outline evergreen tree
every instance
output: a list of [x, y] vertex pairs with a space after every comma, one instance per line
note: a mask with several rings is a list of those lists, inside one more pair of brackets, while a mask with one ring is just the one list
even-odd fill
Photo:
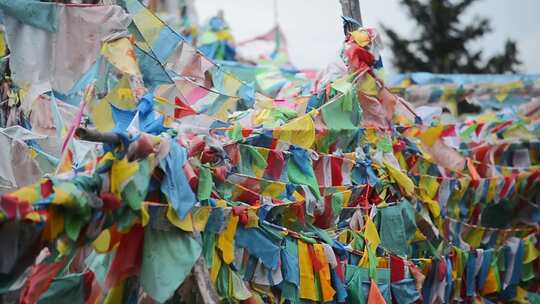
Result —
[[484, 60], [481, 50], [474, 51], [470, 49], [472, 42], [492, 31], [490, 24], [486, 18], [476, 17], [469, 25], [462, 25], [460, 18], [466, 9], [477, 0], [401, 0], [402, 5], [407, 8], [409, 16], [417, 22], [417, 35], [411, 39], [401, 37], [393, 30], [383, 25], [384, 31], [389, 39], [394, 56], [393, 63], [400, 72], [410, 72], [421, 71], [437, 73], [497, 73], [516, 72], [518, 67], [521, 63], [518, 58], [516, 43], [508, 39], [503, 53]]

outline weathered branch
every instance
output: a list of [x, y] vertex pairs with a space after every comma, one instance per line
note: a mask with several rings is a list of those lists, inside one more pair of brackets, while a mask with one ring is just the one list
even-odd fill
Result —
[[[220, 303], [219, 296], [215, 288], [215, 286], [211, 280], [206, 261], [203, 253], [201, 255], [195, 264], [192, 270], [193, 275], [203, 304], [216, 304]], [[201, 240], [201, 235], [199, 231], [195, 230], [193, 233], [195, 239]]]
[[202, 297], [203, 303], [208, 304], [216, 304], [220, 303], [218, 294], [214, 287], [214, 285], [211, 281], [207, 266], [203, 255], [197, 260], [197, 261], [193, 269], [193, 275], [194, 273], [196, 283], [201, 297]]
[[342, 8], [342, 16], [354, 19], [359, 24], [354, 24], [348, 21], [344, 20], [344, 31], [345, 35], [352, 31], [356, 30], [360, 26], [362, 26], [362, 20], [359, 0], [340, 0]]
[[101, 132], [96, 130], [78, 127], [74, 133], [82, 140], [94, 142], [99, 142], [112, 145], [117, 145], [121, 144], [120, 138], [117, 134], [110, 132]]

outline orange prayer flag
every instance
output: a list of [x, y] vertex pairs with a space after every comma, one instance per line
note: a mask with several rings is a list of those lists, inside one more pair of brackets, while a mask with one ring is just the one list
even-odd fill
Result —
[[379, 289], [376, 282], [372, 279], [368, 297], [368, 299], [367, 303], [372, 304], [386, 304], [386, 302]]

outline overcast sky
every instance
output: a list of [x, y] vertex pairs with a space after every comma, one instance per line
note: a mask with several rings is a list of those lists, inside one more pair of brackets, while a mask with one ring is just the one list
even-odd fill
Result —
[[[277, 0], [278, 20], [288, 38], [290, 55], [294, 64], [301, 68], [323, 68], [336, 57], [343, 38], [342, 28], [340, 19], [341, 11], [339, 0]], [[494, 31], [477, 42], [474, 48], [483, 49], [486, 54], [502, 51], [505, 40], [509, 37], [517, 41], [521, 59], [524, 63], [520, 70], [525, 73], [540, 73], [540, 0], [481, 0], [472, 6], [464, 18], [465, 22], [479, 15], [489, 17]], [[237, 40], [241, 41], [268, 31], [274, 24], [273, 0], [195, 0], [199, 16], [203, 21], [215, 14], [219, 8], [224, 9], [226, 19], [230, 25]], [[361, 2], [362, 13], [364, 25], [380, 28], [380, 24], [385, 24], [403, 34], [414, 34], [414, 24], [407, 16], [397, 0], [370, 0]], [[387, 47], [383, 53], [387, 70], [393, 72], [390, 62], [391, 51]]]

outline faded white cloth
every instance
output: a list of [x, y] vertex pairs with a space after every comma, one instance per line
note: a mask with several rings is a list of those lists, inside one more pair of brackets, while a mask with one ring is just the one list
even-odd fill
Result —
[[8, 15], [3, 16], [6, 29], [6, 38], [11, 54], [10, 63], [13, 80], [22, 87], [28, 89], [28, 93], [22, 101], [22, 106], [25, 111], [30, 109], [32, 102], [41, 94], [54, 89], [63, 93], [68, 92], [97, 59], [103, 42], [112, 41], [129, 35], [126, 27], [131, 23], [131, 19], [120, 6], [71, 6], [59, 4], [50, 4], [57, 6], [58, 20], [58, 32], [51, 32], [22, 22], [18, 19]]
[[22, 141], [18, 139], [12, 138], [0, 131], [0, 159], [3, 159], [0, 163], [0, 192], [7, 192], [23, 186], [29, 185], [38, 181], [42, 174], [37, 162], [31, 155], [29, 147]]
[[255, 269], [253, 277], [253, 282], [259, 285], [268, 286], [272, 286], [279, 285], [283, 280], [282, 272], [280, 267], [274, 270], [266, 268], [263, 263], [259, 260]]

